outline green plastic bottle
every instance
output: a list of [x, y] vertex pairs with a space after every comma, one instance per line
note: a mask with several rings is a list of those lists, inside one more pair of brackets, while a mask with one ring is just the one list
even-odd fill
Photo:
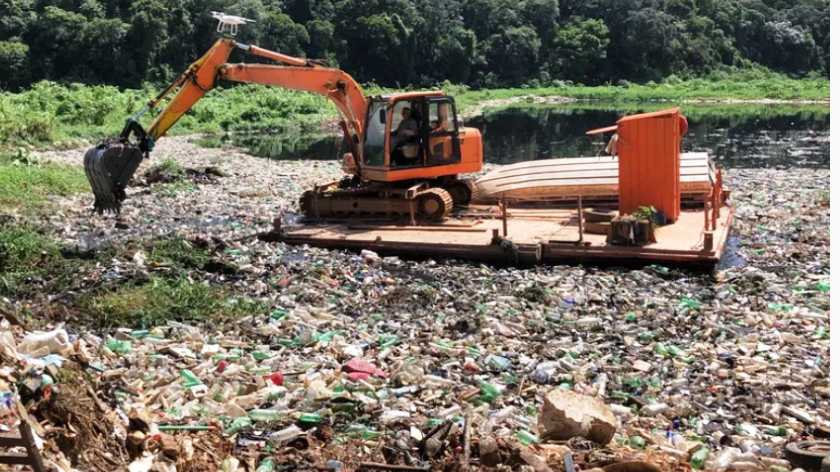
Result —
[[491, 403], [502, 396], [501, 391], [491, 383], [484, 381], [479, 382], [479, 387], [482, 392], [481, 399]]
[[319, 414], [315, 413], [302, 413], [300, 416], [299, 421], [306, 423], [310, 423], [315, 424], [323, 422], [323, 416]]
[[659, 355], [666, 355], [668, 351], [667, 350], [662, 342], [658, 342], [656, 343], [655, 343], [653, 348], [655, 353]]
[[190, 371], [185, 369], [181, 369], [180, 376], [185, 379], [184, 388], [188, 389], [194, 386], [201, 385], [202, 381]]
[[115, 340], [113, 341], [106, 342], [106, 347], [113, 352], [117, 354], [128, 354], [131, 350], [131, 342], [127, 340], [119, 341], [121, 340]]
[[640, 450], [641, 450], [645, 449], [646, 445], [646, 440], [640, 436], [633, 436], [630, 440], [630, 446], [635, 449]]
[[688, 357], [688, 353], [682, 349], [675, 346], [668, 346], [667, 350], [669, 354], [673, 356], [683, 357]]
[[691, 466], [696, 469], [702, 469], [709, 456], [709, 449], [705, 447], [702, 447], [693, 454], [691, 458]]
[[516, 432], [517, 437], [523, 445], [528, 445], [540, 442], [539, 441], [539, 438], [531, 432], [524, 429], [521, 429]]
[[225, 431], [225, 434], [229, 435], [233, 435], [241, 431], [247, 427], [252, 425], [252, 420], [248, 417], [239, 417], [234, 420], [228, 427]]
[[275, 472], [275, 463], [272, 457], [269, 456], [264, 459], [256, 470], [255, 472]]
[[775, 436], [783, 437], [787, 437], [788, 433], [787, 429], [783, 427], [779, 427], [777, 428], [776, 427], [768, 429], [768, 434]]

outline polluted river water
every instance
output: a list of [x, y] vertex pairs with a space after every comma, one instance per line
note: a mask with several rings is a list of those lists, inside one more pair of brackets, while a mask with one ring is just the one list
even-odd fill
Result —
[[[267, 307], [238, 320], [126, 327], [122, 331], [91, 329], [68, 323], [49, 340], [23, 334], [21, 327], [1, 326], [21, 336], [4, 338], [11, 353], [82, 359], [96, 390], [102, 388], [105, 430], [129, 441], [105, 440], [82, 423], [81, 440], [95, 435], [103, 451], [82, 453], [75, 468], [94, 471], [105, 453], [111, 471], [131, 463], [134, 470], [240, 470], [244, 462], [276, 462], [278, 470], [311, 465], [331, 470], [383, 469], [395, 464], [407, 471], [466, 470], [464, 464], [507, 467], [516, 472], [602, 468], [606, 471], [635, 470], [819, 470], [819, 461], [789, 445], [821, 438], [830, 424], [830, 290], [828, 113], [779, 113], [768, 107], [746, 117], [706, 111], [690, 119], [686, 148], [706, 151], [721, 162], [738, 211], [729, 248], [730, 262], [714, 274], [657, 266], [639, 268], [551, 266], [520, 270], [449, 260], [410, 260], [263, 242], [248, 236], [267, 229], [281, 212], [293, 215], [300, 191], [339, 175], [332, 137], [300, 134], [287, 137], [232, 136], [224, 145], [189, 137], [163, 138], [139, 174], [168, 157], [191, 169], [217, 168], [222, 177], [194, 176], [179, 184], [144, 183], [130, 189], [122, 217], [90, 215], [90, 195], [53, 198], [62, 210], [44, 222], [45, 230], [66, 244], [115, 242], [179, 232], [193, 244], [210, 244], [215, 265], [191, 270], [194, 282], [226, 287]], [[582, 136], [586, 130], [608, 125], [627, 110], [547, 106], [495, 108], [466, 122], [483, 131], [490, 166], [538, 158], [591, 155], [604, 145]], [[80, 292], [104, 279], [137, 282], [138, 273], [167, 273], [167, 265], [150, 267], [141, 253], [77, 273]], [[30, 362], [31, 396], [43, 396], [44, 386], [63, 386], [44, 365]], [[56, 151], [41, 157], [79, 164], [79, 151]], [[52, 447], [44, 454], [56, 463], [74, 451]], [[74, 401], [78, 408], [94, 411], [95, 403]], [[313, 160], [316, 148], [332, 155]], [[59, 429], [57, 444], [69, 441]]]

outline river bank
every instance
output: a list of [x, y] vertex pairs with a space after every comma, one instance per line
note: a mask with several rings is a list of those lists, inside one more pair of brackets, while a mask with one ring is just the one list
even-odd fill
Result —
[[[589, 102], [605, 101], [618, 102], [693, 104], [719, 103], [738, 104], [778, 104], [827, 105], [831, 88], [827, 79], [802, 79], [765, 78], [726, 79], [715, 81], [705, 79], [673, 80], [665, 83], [641, 85], [632, 84], [593, 87], [569, 85], [515, 89], [471, 90], [463, 86], [443, 84], [442, 89], [455, 98], [460, 114], [465, 117], [479, 115], [482, 109], [521, 102], [560, 103], [578, 100]], [[160, 92], [149, 85], [141, 90], [120, 90], [115, 87], [75, 85], [69, 87], [42, 81], [26, 92], [0, 95], [0, 152], [7, 152], [15, 146], [29, 146], [41, 149], [69, 147], [88, 144], [121, 131], [127, 118], [140, 111], [148, 100]], [[212, 89], [169, 131], [170, 136], [203, 132], [246, 131], [267, 131], [311, 129], [336, 120], [337, 113], [333, 104], [318, 95], [286, 89], [246, 85], [223, 89]], [[362, 87], [368, 96], [396, 92], [370, 85]], [[141, 124], [148, 126], [163, 106], [141, 117]]]

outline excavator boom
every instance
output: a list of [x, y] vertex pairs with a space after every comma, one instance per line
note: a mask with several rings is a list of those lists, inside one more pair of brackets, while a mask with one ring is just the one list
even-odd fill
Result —
[[[220, 80], [276, 86], [317, 93], [332, 100], [345, 120], [346, 139], [350, 142], [357, 173], [361, 171], [360, 144], [367, 106], [367, 100], [356, 81], [343, 71], [327, 67], [316, 61], [289, 56], [254, 46], [241, 44], [229, 39], [220, 39], [212, 47], [135, 116], [129, 119], [117, 142], [103, 142], [88, 151], [84, 159], [85, 171], [95, 197], [94, 209], [98, 212], [119, 212], [121, 203], [126, 197], [125, 188], [144, 157], [148, 157], [157, 139], [161, 137], [199, 100]], [[232, 64], [225, 63], [234, 49], [241, 49], [248, 53], [280, 62], [284, 65]], [[147, 130], [140, 125], [139, 118], [153, 108], [177, 89], [178, 90]], [[135, 144], [130, 141], [132, 133], [136, 138]]]

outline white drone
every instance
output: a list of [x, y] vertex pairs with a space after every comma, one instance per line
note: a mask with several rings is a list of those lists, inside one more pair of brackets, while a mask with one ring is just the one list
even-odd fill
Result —
[[211, 11], [212, 16], [219, 21], [217, 29], [217, 32], [224, 32], [225, 27], [229, 25], [231, 34], [236, 35], [238, 30], [238, 26], [250, 22], [255, 22], [256, 20], [246, 18], [234, 15], [230, 15], [223, 13]]

